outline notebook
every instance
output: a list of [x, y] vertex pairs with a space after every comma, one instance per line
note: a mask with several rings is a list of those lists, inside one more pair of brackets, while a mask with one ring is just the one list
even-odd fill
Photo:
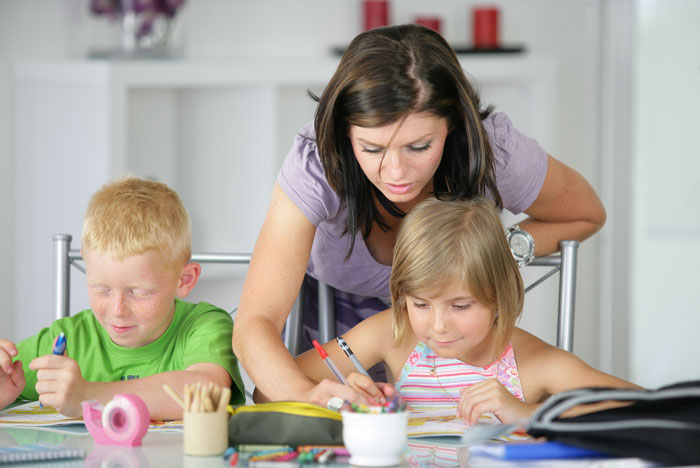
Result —
[[84, 449], [67, 447], [51, 443], [44, 443], [27, 444], [12, 446], [0, 447], [0, 464], [5, 464], [29, 461], [58, 460], [61, 459], [83, 458], [85, 454]]

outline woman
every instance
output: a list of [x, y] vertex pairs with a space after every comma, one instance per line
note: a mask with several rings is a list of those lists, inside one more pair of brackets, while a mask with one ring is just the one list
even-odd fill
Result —
[[[303, 280], [312, 288], [316, 279], [335, 287], [337, 328], [339, 335], [366, 317], [387, 308], [394, 236], [404, 214], [426, 197], [461, 199], [483, 194], [493, 199], [498, 207], [530, 215], [519, 227], [534, 238], [535, 256], [555, 252], [561, 239], [584, 240], [601, 228], [606, 215], [598, 196], [582, 176], [547, 154], [537, 142], [518, 133], [505, 115], [481, 109], [479, 97], [466, 77], [454, 52], [439, 34], [415, 24], [373, 29], [354, 38], [320, 98], [314, 123], [300, 132], [280, 171], [246, 277], [233, 336], [233, 349], [254, 383], [260, 398], [304, 400], [324, 405], [333, 395], [352, 402], [360, 398], [352, 389], [327, 380], [316, 385], [303, 375], [279, 337]], [[305, 313], [305, 321], [316, 314]]]

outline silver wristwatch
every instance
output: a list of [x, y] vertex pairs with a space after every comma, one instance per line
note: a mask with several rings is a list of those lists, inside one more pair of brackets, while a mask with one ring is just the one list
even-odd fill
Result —
[[526, 231], [521, 229], [517, 224], [505, 229], [507, 241], [513, 255], [519, 267], [522, 267], [531, 263], [534, 259], [534, 251], [535, 249], [534, 240], [530, 234]]

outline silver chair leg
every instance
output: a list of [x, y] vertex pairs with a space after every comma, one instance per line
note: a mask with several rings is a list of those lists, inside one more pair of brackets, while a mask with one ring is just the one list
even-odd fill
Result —
[[325, 343], [335, 338], [336, 334], [334, 307], [334, 291], [332, 287], [320, 281], [318, 283], [318, 309], [319, 339], [321, 343]]
[[69, 316], [70, 288], [70, 264], [69, 253], [72, 236], [67, 234], [55, 234], [53, 237], [54, 293], [54, 318], [58, 319]]
[[576, 282], [577, 256], [579, 242], [575, 241], [567, 240], [560, 242], [561, 260], [561, 265], [559, 291], [559, 310], [557, 334], [557, 347], [573, 353], [574, 308], [575, 304]]
[[291, 355], [295, 356], [300, 353], [301, 339], [303, 328], [303, 322], [302, 322], [304, 306], [304, 282], [302, 282], [299, 293], [286, 322], [284, 334], [284, 343]]

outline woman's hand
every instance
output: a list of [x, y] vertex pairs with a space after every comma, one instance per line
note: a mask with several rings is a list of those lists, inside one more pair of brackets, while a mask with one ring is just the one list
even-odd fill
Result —
[[483, 413], [491, 412], [504, 424], [512, 423], [524, 418], [529, 418], [537, 406], [525, 403], [515, 397], [501, 384], [495, 378], [490, 378], [462, 390], [456, 417], [464, 419], [467, 424], [472, 425], [476, 424]]
[[357, 404], [368, 404], [370, 400], [362, 393], [357, 391], [351, 387], [329, 379], [323, 379], [307, 393], [305, 400], [320, 406], [327, 407], [329, 401], [334, 397], [339, 398], [347, 402]]

